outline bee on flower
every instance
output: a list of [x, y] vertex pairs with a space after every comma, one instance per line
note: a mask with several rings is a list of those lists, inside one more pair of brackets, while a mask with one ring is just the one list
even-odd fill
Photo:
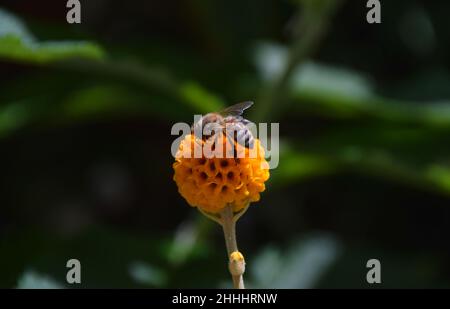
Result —
[[173, 166], [175, 174], [173, 178], [177, 185], [179, 192], [189, 205], [195, 207], [207, 217], [219, 223], [223, 228], [229, 261], [229, 268], [235, 288], [244, 288], [243, 274], [245, 270], [245, 262], [243, 254], [238, 251], [236, 239], [235, 226], [237, 221], [245, 212], [251, 203], [260, 201], [260, 193], [265, 190], [265, 183], [269, 178], [269, 165], [265, 158], [264, 148], [259, 140], [253, 134], [249, 127], [251, 122], [242, 116], [243, 112], [254, 103], [249, 101], [233, 105], [220, 112], [209, 113], [202, 117], [191, 126], [191, 132], [180, 142]]
[[[265, 182], [269, 177], [268, 164], [265, 158], [264, 149], [259, 140], [254, 137], [251, 131], [247, 126], [251, 122], [242, 116], [244, 110], [251, 106], [253, 102], [243, 102], [232, 106], [220, 112], [208, 114], [192, 125], [191, 134], [187, 135], [180, 145], [173, 167], [175, 171], [174, 179], [181, 194], [191, 206], [199, 208], [204, 211], [212, 213], [218, 213], [227, 205], [232, 205], [234, 212], [239, 211], [247, 207], [249, 203], [259, 201], [260, 193], [265, 190]], [[198, 157], [194, 155], [200, 153]]]

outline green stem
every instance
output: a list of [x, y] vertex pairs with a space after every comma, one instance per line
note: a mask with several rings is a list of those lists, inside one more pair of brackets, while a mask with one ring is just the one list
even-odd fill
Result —
[[[236, 238], [236, 222], [233, 211], [232, 206], [228, 205], [224, 209], [221, 213], [221, 218], [224, 235], [228, 256], [229, 258], [232, 252], [238, 251], [237, 243]], [[233, 283], [234, 288], [239, 289], [243, 289], [245, 288], [242, 274], [237, 276], [232, 275]]]

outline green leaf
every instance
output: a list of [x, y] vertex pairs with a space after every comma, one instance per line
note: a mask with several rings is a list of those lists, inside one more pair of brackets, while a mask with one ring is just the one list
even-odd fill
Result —
[[426, 171], [426, 175], [430, 180], [434, 182], [444, 190], [448, 192], [450, 192], [450, 167], [448, 166], [434, 164], [434, 165], [430, 166]]
[[168, 280], [166, 273], [161, 269], [144, 262], [132, 262], [129, 267], [129, 272], [131, 276], [135, 281], [139, 283], [151, 285], [157, 287], [162, 287], [166, 285]]
[[450, 168], [438, 157], [430, 157], [418, 162], [411, 160], [398, 152], [392, 151], [386, 148], [379, 148], [368, 145], [336, 145], [333, 149], [329, 148], [322, 149], [320, 148], [314, 149], [310, 147], [302, 151], [295, 150], [281, 151], [280, 156], [280, 166], [272, 172], [271, 182], [277, 186], [295, 182], [310, 177], [320, 176], [343, 171], [350, 171], [367, 176], [385, 179], [413, 187], [440, 193], [446, 196], [450, 196]]
[[304, 92], [316, 92], [332, 96], [338, 96], [365, 99], [372, 96], [372, 86], [369, 79], [355, 72], [345, 69], [328, 66], [311, 62], [307, 62], [296, 69], [291, 78], [290, 86], [294, 94], [300, 94]]
[[283, 256], [277, 248], [270, 246], [265, 248], [253, 259], [252, 264], [251, 273], [254, 284], [255, 285], [262, 288], [267, 287], [272, 287], [272, 283], [276, 280], [279, 274], [283, 267]]
[[278, 249], [271, 247], [264, 248], [262, 252], [257, 255], [252, 264], [249, 285], [254, 288], [313, 288], [326, 272], [331, 265], [337, 260], [342, 251], [341, 244], [335, 239], [328, 235], [316, 234], [312, 234], [303, 240], [294, 242], [289, 248], [282, 253]]
[[21, 277], [18, 282], [17, 288], [20, 289], [61, 289], [64, 287], [58, 283], [53, 279], [47, 276], [43, 275], [31, 270], [24, 273]]
[[191, 106], [197, 111], [202, 113], [206, 113], [210, 112], [219, 111], [224, 108], [224, 103], [220, 99], [203, 88], [195, 82], [184, 82], [180, 87], [180, 96]]
[[4, 107], [0, 107], [0, 137], [4, 136], [8, 133], [17, 129], [25, 125], [29, 119], [29, 114], [27, 110], [26, 102], [15, 102], [10, 104], [9, 104]]
[[7, 35], [13, 35], [21, 38], [25, 41], [29, 42], [34, 40], [32, 35], [21, 21], [13, 15], [4, 10], [0, 8], [0, 37]]
[[[301, 94], [305, 92], [312, 93], [319, 93], [330, 96], [338, 96], [354, 98], [368, 98], [372, 96], [373, 86], [369, 78], [357, 72], [342, 68], [311, 62], [307, 62], [295, 68], [288, 82], [288, 88], [294, 94]], [[267, 43], [261, 43], [256, 48], [256, 65], [259, 72], [264, 80], [271, 82], [279, 76], [287, 64], [288, 58], [288, 51], [286, 47], [279, 45]]]
[[39, 64], [62, 60], [70, 58], [78, 58], [101, 59], [104, 57], [104, 52], [97, 44], [84, 41], [54, 41], [40, 42], [36, 40], [21, 21], [11, 14], [4, 10], [0, 9], [0, 58], [3, 58], [12, 60]]
[[[123, 87], [106, 85], [100, 85], [98, 86], [81, 89], [71, 94], [63, 104], [63, 112], [62, 114], [70, 118], [82, 119], [94, 115], [104, 115], [108, 113], [117, 112], [123, 113], [127, 111], [131, 113], [131, 111], [137, 109], [136, 105], [137, 95]], [[142, 108], [138, 110], [142, 113]]]
[[[307, 62], [295, 68], [286, 84], [292, 103], [292, 110], [331, 118], [344, 119], [374, 119], [380, 121], [396, 123], [421, 124], [431, 127], [450, 128], [450, 102], [447, 100], [431, 102], [414, 102], [395, 100], [381, 97], [373, 92], [374, 86], [370, 78], [361, 73], [350, 70], [312, 62]], [[256, 66], [262, 79], [269, 83], [277, 79], [287, 64], [288, 58], [288, 51], [286, 47], [268, 43], [258, 44], [256, 51]]]
[[280, 156], [280, 163], [276, 170], [272, 174], [270, 181], [277, 186], [286, 184], [303, 179], [307, 178], [331, 173], [337, 170], [338, 166], [335, 162], [317, 154], [312, 154], [294, 151], [290, 149], [281, 149]]

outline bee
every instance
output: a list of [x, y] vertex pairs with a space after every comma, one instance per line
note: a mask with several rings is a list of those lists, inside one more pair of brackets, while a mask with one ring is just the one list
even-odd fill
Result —
[[[204, 140], [208, 140], [216, 134], [220, 132], [224, 133], [227, 137], [245, 147], [252, 149], [254, 146], [254, 138], [252, 133], [247, 126], [250, 122], [249, 120], [245, 119], [242, 115], [244, 111], [253, 105], [253, 101], [245, 101], [231, 106], [219, 112], [215, 112], [209, 113], [204, 116], [198, 121], [191, 126], [191, 131], [195, 134], [202, 134], [197, 138], [201, 138]], [[204, 133], [204, 129], [207, 124], [211, 130], [211, 134], [205, 135]]]

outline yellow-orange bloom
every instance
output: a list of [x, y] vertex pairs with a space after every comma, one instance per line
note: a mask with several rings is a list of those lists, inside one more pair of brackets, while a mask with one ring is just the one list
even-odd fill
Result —
[[[201, 150], [209, 143], [197, 138], [192, 134], [188, 134], [181, 142], [173, 166], [175, 173], [173, 178], [177, 185], [180, 193], [190, 205], [210, 213], [218, 213], [228, 205], [232, 205], [235, 212], [244, 208], [251, 202], [260, 200], [260, 192], [265, 190], [265, 182], [269, 177], [268, 164], [264, 157], [264, 149], [259, 140], [255, 138], [253, 150], [248, 149], [233, 141], [235, 152], [234, 156], [230, 158], [221, 158], [203, 154], [201, 158], [194, 158], [194, 149], [196, 144]], [[227, 138], [223, 136], [219, 139], [223, 142], [224, 155], [226, 151]], [[242, 151], [243, 155], [236, 155]]]

